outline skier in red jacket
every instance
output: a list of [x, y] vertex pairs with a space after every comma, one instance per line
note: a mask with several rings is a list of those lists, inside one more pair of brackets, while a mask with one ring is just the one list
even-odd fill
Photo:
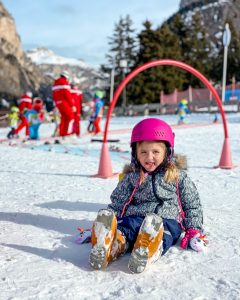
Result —
[[78, 136], [80, 136], [80, 124], [82, 105], [82, 101], [83, 95], [81, 90], [76, 84], [72, 83], [71, 86], [71, 93], [75, 107], [76, 107], [76, 111], [74, 114], [73, 135], [74, 134], [76, 134]]
[[76, 108], [73, 101], [70, 89], [70, 86], [68, 82], [69, 75], [67, 71], [63, 71], [60, 75], [60, 77], [54, 81], [53, 87], [52, 89], [54, 102], [59, 111], [61, 115], [60, 128], [60, 136], [64, 137], [72, 133], [72, 127], [74, 119], [74, 113], [76, 112]]
[[29, 91], [22, 95], [18, 101], [19, 115], [19, 117], [21, 121], [17, 128], [14, 131], [14, 135], [18, 135], [19, 132], [25, 127], [26, 127], [26, 132], [25, 130], [26, 136], [29, 136], [29, 130], [28, 121], [24, 114], [26, 111], [32, 109], [32, 92]]

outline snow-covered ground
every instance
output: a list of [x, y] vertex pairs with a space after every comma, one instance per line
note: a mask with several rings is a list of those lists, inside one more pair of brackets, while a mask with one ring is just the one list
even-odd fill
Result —
[[[74, 241], [78, 226], [89, 228], [99, 209], [107, 206], [111, 192], [117, 184], [117, 177], [102, 179], [93, 177], [98, 171], [101, 143], [91, 143], [89, 135], [84, 134], [88, 122], [82, 121], [82, 139], [64, 142], [64, 145], [43, 145], [42, 141], [35, 143], [17, 143], [14, 147], [4, 143], [0, 144], [0, 296], [0, 300], [51, 299], [80, 299], [145, 299], [193, 299], [197, 300], [216, 299], [240, 300], [240, 241], [239, 237], [240, 221], [240, 114], [227, 114], [231, 151], [233, 164], [239, 166], [228, 170], [214, 168], [219, 162], [224, 139], [222, 124], [212, 125], [213, 115], [204, 114], [197, 115], [191, 114], [186, 122], [200, 125], [189, 127], [174, 126], [176, 137], [176, 152], [186, 154], [188, 158], [189, 174], [196, 184], [200, 193], [204, 212], [204, 222], [209, 242], [208, 251], [205, 255], [190, 250], [184, 251], [177, 245], [173, 248], [155, 264], [142, 274], [132, 275], [127, 268], [129, 254], [110, 264], [106, 271], [94, 271], [87, 262], [91, 244], [78, 245]], [[116, 118], [111, 120], [110, 125], [112, 132], [109, 137], [121, 139], [117, 146], [124, 150], [129, 150], [130, 128], [142, 118]], [[122, 153], [111, 152], [112, 172], [119, 172], [130, 157], [130, 152]], [[45, 124], [41, 129], [42, 137], [50, 136], [53, 130], [52, 125]], [[170, 124], [176, 124], [176, 116], [163, 116]], [[4, 138], [8, 129], [0, 129], [0, 138]], [[200, 126], [207, 123], [210, 126]]]

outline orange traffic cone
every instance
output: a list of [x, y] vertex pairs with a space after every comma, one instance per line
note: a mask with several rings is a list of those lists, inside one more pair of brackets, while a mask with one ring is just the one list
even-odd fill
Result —
[[231, 152], [229, 139], [227, 138], [225, 138], [224, 142], [221, 156], [219, 164], [217, 167], [224, 169], [232, 169], [234, 167], [232, 163], [232, 157]]
[[106, 142], [103, 142], [101, 152], [100, 161], [99, 166], [98, 173], [96, 176], [96, 177], [105, 178], [109, 178], [114, 176], [118, 174], [117, 173], [113, 173], [112, 168], [110, 156], [108, 145]]

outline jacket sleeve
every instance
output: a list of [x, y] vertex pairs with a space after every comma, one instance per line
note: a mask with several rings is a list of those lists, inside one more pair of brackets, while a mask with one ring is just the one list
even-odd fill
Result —
[[181, 177], [179, 181], [179, 194], [183, 210], [185, 214], [185, 218], [183, 222], [184, 225], [186, 230], [190, 228], [194, 228], [199, 230], [202, 231], [203, 229], [203, 216], [202, 207], [199, 194], [195, 185], [185, 172], [181, 172]]
[[67, 103], [68, 103], [70, 107], [73, 107], [74, 105], [73, 96], [72, 98], [71, 90], [70, 86], [67, 80], [63, 78], [61, 78], [61, 83], [64, 87], [62, 91], [63, 91], [64, 98]]
[[132, 192], [134, 188], [133, 181], [136, 181], [132, 178], [131, 174], [133, 173], [128, 173], [130, 174], [125, 175], [123, 179], [119, 182], [117, 186], [112, 193], [110, 197], [111, 201], [111, 204], [108, 205], [108, 208], [112, 209], [118, 217], [119, 216], [120, 216], [122, 211], [125, 204], [130, 198]]
[[70, 89], [64, 89], [65, 98], [71, 108], [72, 106], [73, 108], [74, 104], [72, 94], [71, 95]]

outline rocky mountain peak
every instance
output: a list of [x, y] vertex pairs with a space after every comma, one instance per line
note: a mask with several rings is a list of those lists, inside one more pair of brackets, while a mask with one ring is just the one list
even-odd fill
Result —
[[1, 44], [8, 49], [6, 49], [9, 54], [14, 54], [20, 63], [23, 64], [24, 59], [23, 56], [23, 52], [21, 46], [20, 38], [17, 33], [16, 30], [15, 24], [13, 19], [4, 7], [0, 1], [0, 34]]
[[39, 67], [44, 75], [49, 80], [48, 84], [51, 84], [53, 79], [58, 77], [60, 73], [64, 70], [68, 71], [70, 75], [70, 81], [78, 82], [81, 86], [82, 89], [90, 89], [94, 87], [99, 85], [99, 78], [100, 76], [97, 70], [92, 67], [82, 60], [79, 59], [66, 57], [58, 55], [53, 51], [46, 48], [37, 48], [30, 50], [26, 52], [27, 57]]
[[42, 78], [40, 71], [26, 56], [23, 51], [20, 38], [17, 32], [14, 20], [5, 8], [2, 2], [0, 0], [0, 97], [10, 99], [17, 98], [24, 92], [28, 89], [30, 89], [33, 91], [38, 90], [41, 82]]
[[192, 17], [196, 14], [201, 14], [203, 22], [203, 26], [205, 27], [210, 39], [215, 46], [216, 44], [216, 48], [222, 47], [222, 36], [225, 24], [230, 19], [236, 31], [236, 32], [240, 32], [240, 0], [180, 0], [180, 7], [179, 11], [168, 19], [166, 23], [170, 24], [176, 14], [180, 14], [182, 19], [189, 28], [191, 31], [191, 23]]
[[194, 3], [201, 2], [198, 0], [181, 0], [180, 3], [180, 9], [184, 8]]

